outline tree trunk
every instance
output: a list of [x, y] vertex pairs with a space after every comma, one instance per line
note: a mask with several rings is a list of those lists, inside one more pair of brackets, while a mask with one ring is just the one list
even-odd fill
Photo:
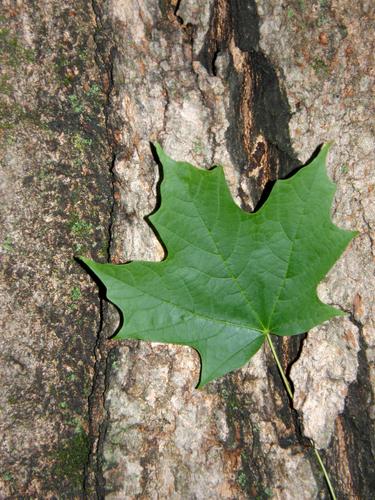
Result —
[[[92, 6], [78, 0], [61, 4], [46, 0], [40, 3], [6, 1], [0, 41], [6, 49], [1, 94], [6, 112], [1, 116], [5, 220], [3, 241], [5, 326], [2, 341], [2, 446], [0, 492], [4, 497], [231, 499], [260, 498], [297, 499], [330, 498], [310, 445], [311, 438], [320, 450], [339, 498], [370, 498], [375, 488], [373, 414], [375, 333], [371, 322], [373, 209], [370, 204], [373, 139], [370, 126], [371, 48], [370, 9], [366, 2], [290, 2], [238, 0], [159, 0], [94, 0]], [[163, 249], [143, 217], [154, 210], [159, 173], [149, 142], [159, 141], [170, 156], [207, 168], [222, 163], [234, 200], [247, 211], [260, 206], [275, 178], [284, 177], [311, 157], [319, 144], [334, 139], [328, 170], [338, 187], [333, 214], [336, 225], [361, 232], [318, 290], [321, 298], [347, 312], [347, 316], [327, 323], [304, 336], [280, 339], [276, 347], [295, 391], [294, 404], [290, 403], [267, 345], [244, 367], [198, 390], [199, 357], [191, 348], [141, 342], [108, 340], [118, 326], [118, 312], [104, 301], [100, 309], [90, 280], [72, 259], [73, 252], [105, 260], [108, 246], [111, 262], [163, 259]]]
[[96, 26], [95, 14], [87, 2], [78, 0], [62, 2], [46, 0], [40, 2], [3, 0], [1, 4], [0, 51], [1, 75], [0, 79], [1, 233], [1, 311], [0, 364], [1, 368], [0, 395], [0, 498], [62, 498], [72, 498], [81, 496], [89, 443], [88, 397], [91, 392], [94, 363], [93, 352], [100, 323], [99, 303], [96, 287], [74, 260], [74, 256], [88, 252], [103, 260], [107, 258], [108, 224], [111, 208], [111, 183], [108, 165], [111, 160], [111, 151], [107, 142], [104, 113], [106, 96], [101, 88], [103, 75], [95, 61], [97, 54], [93, 36]]

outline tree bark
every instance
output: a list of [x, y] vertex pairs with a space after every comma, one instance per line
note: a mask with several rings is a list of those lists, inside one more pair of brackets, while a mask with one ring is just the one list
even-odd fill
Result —
[[[307, 339], [284, 339], [277, 348], [297, 393], [295, 407], [291, 407], [269, 352], [263, 349], [249, 365], [213, 383], [199, 393], [194, 388], [200, 372], [197, 354], [187, 348], [124, 341], [112, 349], [106, 363], [103, 420], [99, 440], [96, 479], [99, 496], [133, 498], [321, 498], [329, 495], [306, 438], [312, 438], [321, 449], [339, 498], [362, 498], [371, 493], [375, 473], [369, 464], [374, 451], [366, 430], [371, 424], [370, 364], [364, 352], [375, 341], [368, 333], [365, 342], [355, 308], [361, 303], [363, 317], [369, 322], [369, 283], [352, 264], [358, 262], [369, 270], [368, 228], [354, 219], [357, 214], [367, 220], [364, 207], [357, 203], [353, 185], [355, 176], [353, 158], [370, 163], [354, 129], [353, 113], [342, 121], [347, 138], [341, 139], [332, 123], [340, 117], [342, 102], [334, 100], [333, 92], [361, 94], [352, 69], [345, 77], [345, 85], [338, 85], [336, 78], [349, 70], [344, 56], [356, 41], [367, 54], [367, 40], [360, 40], [345, 5], [317, 4], [311, 11], [298, 4], [283, 9], [277, 2], [228, 1], [194, 2], [122, 2], [114, 0], [100, 6], [97, 11], [110, 41], [113, 57], [113, 89], [109, 113], [116, 150], [114, 172], [116, 205], [112, 229], [113, 238], [111, 256], [113, 262], [141, 259], [160, 260], [164, 254], [143, 217], [155, 209], [158, 174], [148, 141], [159, 140], [171, 156], [205, 167], [222, 163], [235, 200], [245, 209], [255, 209], [273, 179], [284, 176], [310, 156], [321, 142], [335, 138], [338, 142], [331, 155], [330, 171], [339, 186], [334, 213], [338, 225], [363, 230], [360, 236], [324, 284], [320, 293], [347, 312], [349, 316], [313, 331]], [[362, 24], [370, 21], [364, 5], [357, 8]], [[347, 161], [347, 176], [337, 175], [339, 163]], [[354, 414], [353, 398], [365, 411]], [[354, 382], [359, 375], [364, 382], [361, 391]], [[358, 101], [346, 100], [354, 111]], [[349, 143], [355, 149], [350, 158], [347, 147]], [[362, 431], [354, 424], [360, 418]]]
[[111, 209], [111, 181], [108, 166], [111, 160], [111, 151], [107, 142], [104, 109], [106, 97], [101, 85], [105, 70], [96, 64], [96, 47], [93, 36], [97, 24], [91, 5], [84, 1], [5, 1], [1, 2], [0, 37], [0, 159], [1, 212], [0, 243], [1, 274], [0, 399], [0, 498], [77, 498], [81, 495], [89, 444], [88, 397], [91, 391], [94, 363], [93, 352], [101, 320], [96, 286], [73, 258], [89, 251], [96, 259], [107, 260], [108, 223]]
[[[369, 91], [374, 80], [368, 61], [372, 53], [370, 21], [372, 12], [366, 2], [290, 2], [239, 0], [159, 0], [94, 0], [92, 6], [76, 0], [62, 6], [45, 0], [43, 6], [6, 2], [6, 22], [21, 41], [7, 44], [17, 47], [19, 74], [10, 65], [4, 85], [11, 81], [13, 102], [29, 100], [39, 120], [37, 125], [17, 118], [21, 132], [18, 136], [6, 126], [7, 171], [11, 177], [5, 192], [15, 183], [22, 198], [10, 194], [7, 223], [13, 237], [4, 247], [6, 284], [13, 294], [42, 286], [43, 315], [35, 297], [20, 304], [4, 317], [5, 325], [14, 324], [2, 345], [6, 353], [2, 366], [9, 367], [10, 351], [17, 349], [17, 330], [34, 346], [34, 360], [23, 379], [14, 369], [3, 382], [5, 392], [15, 379], [16, 404], [3, 397], [4, 456], [0, 492], [5, 498], [18, 496], [108, 498], [238, 499], [253, 498], [298, 499], [330, 498], [309, 443], [312, 438], [322, 455], [339, 498], [370, 498], [375, 487], [373, 404], [375, 381], [373, 357], [375, 337], [371, 316], [373, 262], [371, 156], [373, 145]], [[334, 139], [328, 170], [338, 186], [333, 213], [336, 225], [361, 232], [318, 290], [322, 299], [347, 312], [346, 318], [334, 320], [298, 338], [280, 339], [276, 346], [296, 395], [291, 405], [267, 345], [246, 366], [196, 391], [200, 363], [196, 352], [186, 347], [109, 339], [119, 325], [118, 311], [104, 302], [94, 310], [93, 285], [71, 261], [72, 245], [86, 245], [79, 251], [98, 259], [98, 247], [109, 247], [111, 262], [163, 259], [163, 248], [143, 218], [157, 206], [158, 169], [149, 142], [159, 141], [170, 156], [207, 168], [221, 163], [235, 201], [246, 211], [261, 206], [275, 179], [286, 176], [311, 157], [319, 144]], [[31, 261], [40, 248], [30, 236], [22, 241], [27, 253], [12, 254], [18, 235], [13, 215], [16, 203], [34, 216], [33, 234], [43, 235], [38, 217], [47, 200], [52, 200], [43, 216], [55, 228], [42, 258]], [[54, 162], [49, 185], [37, 180], [40, 162]], [[50, 276], [51, 262], [61, 270], [59, 290]], [[70, 374], [89, 385], [89, 403], [79, 383], [69, 381]], [[10, 285], [10, 278], [23, 273], [30, 268], [29, 279]], [[38, 53], [35, 61], [23, 61], [29, 56], [20, 47], [31, 47]], [[40, 381], [42, 372], [48, 382], [30, 387], [27, 379]], [[72, 442], [85, 450], [76, 462]], [[27, 216], [17, 218], [17, 225], [26, 231]], [[34, 326], [22, 326], [23, 317], [34, 317]], [[19, 367], [24, 355], [16, 351], [14, 366]], [[76, 279], [84, 291], [82, 299], [77, 297]], [[95, 92], [103, 96], [97, 106], [91, 99]], [[27, 182], [26, 164], [30, 166], [33, 182]], [[20, 433], [26, 438], [11, 450]], [[30, 411], [22, 426], [19, 414]], [[30, 73], [36, 82], [26, 89]], [[37, 203], [27, 204], [31, 192]], [[8, 139], [17, 137], [17, 149]], [[51, 341], [59, 331], [59, 344]], [[36, 434], [36, 446], [29, 445]]]

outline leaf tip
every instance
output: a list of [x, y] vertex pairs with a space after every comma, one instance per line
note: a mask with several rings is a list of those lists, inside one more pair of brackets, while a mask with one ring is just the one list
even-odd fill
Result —
[[78, 256], [74, 258], [79, 262], [83, 264], [91, 269], [95, 263], [93, 260], [82, 256]]
[[161, 143], [156, 142], [152, 143], [152, 144], [155, 149], [157, 156], [162, 165], [165, 166], [165, 162], [169, 160], [170, 159], [160, 144]]
[[[336, 306], [336, 303], [334, 306], [332, 305], [327, 304], [323, 303], [329, 310], [330, 313], [332, 318], [335, 317], [344, 316], [346, 315], [346, 312]], [[329, 321], [331, 318], [328, 318], [328, 319], [324, 321]]]
[[329, 152], [334, 143], [334, 141], [328, 141], [324, 143], [323, 144], [320, 149], [318, 156], [319, 158], [320, 156], [324, 163], [325, 163]]
[[91, 261], [91, 260], [85, 257], [81, 256], [74, 256], [74, 259], [80, 263], [85, 265], [88, 266]]
[[195, 389], [199, 390], [203, 390], [204, 386], [208, 384], [207, 383], [211, 381], [211, 379], [209, 380], [203, 380], [201, 375], [200, 378], [196, 386], [195, 385]]
[[156, 151], [156, 152], [159, 157], [159, 154], [163, 152], [163, 150], [159, 142], [151, 142], [152, 146]]
[[360, 235], [360, 231], [356, 230], [352, 230], [351, 232], [350, 230], [351, 236], [352, 240], [353, 239]]

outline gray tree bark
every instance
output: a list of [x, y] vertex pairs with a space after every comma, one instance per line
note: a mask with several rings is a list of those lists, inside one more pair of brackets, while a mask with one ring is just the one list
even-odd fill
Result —
[[[2, 439], [0, 494], [5, 498], [172, 498], [176, 499], [257, 498], [299, 499], [330, 498], [308, 441], [312, 438], [320, 450], [339, 498], [370, 498], [375, 488], [373, 413], [375, 336], [371, 314], [373, 292], [373, 219], [371, 166], [373, 146], [370, 92], [374, 79], [369, 61], [373, 53], [370, 4], [328, 1], [313, 3], [239, 0], [159, 0], [94, 0], [92, 4], [75, 0], [62, 5], [46, 0], [38, 3], [5, 1], [0, 40], [3, 50], [1, 138], [4, 231], [2, 241], [4, 323], [2, 339], [1, 425]], [[113, 307], [95, 299], [95, 286], [71, 257], [77, 252], [105, 261], [108, 248], [111, 262], [163, 259], [163, 249], [143, 217], [155, 209], [159, 173], [149, 145], [157, 139], [171, 156], [206, 168], [222, 163], [234, 200], [247, 211], [261, 204], [270, 182], [286, 175], [308, 159], [320, 143], [334, 139], [328, 170], [338, 186], [333, 214], [336, 225], [361, 232], [318, 290], [322, 299], [347, 312], [347, 316], [330, 322], [301, 337], [280, 340], [277, 348], [296, 394], [293, 405], [289, 402], [270, 352], [265, 348], [246, 366], [197, 391], [200, 359], [192, 349], [177, 346], [108, 340], [118, 326], [119, 316]]]
[[104, 108], [106, 97], [102, 82], [107, 73], [96, 64], [97, 52], [94, 36], [96, 21], [91, 5], [83, 1], [56, 2], [47, 0], [40, 2], [3, 0], [1, 4], [0, 51], [0, 89], [1, 225], [0, 229], [1, 261], [0, 412], [0, 498], [11, 498], [72, 498], [81, 495], [89, 444], [88, 398], [92, 389], [96, 337], [101, 321], [96, 287], [74, 260], [74, 255], [88, 252], [103, 260], [107, 259], [108, 224], [111, 208], [111, 181], [108, 166], [111, 160], [111, 151], [107, 141]]

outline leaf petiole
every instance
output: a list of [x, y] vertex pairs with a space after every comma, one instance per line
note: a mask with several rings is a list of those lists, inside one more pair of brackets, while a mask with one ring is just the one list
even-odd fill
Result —
[[291, 400], [293, 401], [293, 393], [288, 380], [285, 374], [280, 362], [276, 351], [272, 341], [270, 333], [266, 333], [266, 338], [271, 350], [275, 361], [284, 384], [286, 390]]
[[333, 500], [337, 500], [333, 486], [331, 482], [327, 471], [320, 455], [319, 452], [312, 441], [311, 440], [311, 445], [316, 456], [318, 462], [323, 473]]
[[[265, 334], [267, 341], [272, 353], [280, 374], [286, 390], [292, 402], [294, 398], [293, 392], [290, 385], [288, 380], [282, 367], [278, 356], [272, 341], [270, 333], [266, 332]], [[333, 500], [337, 500], [335, 492], [327, 471], [318, 450], [315, 446], [312, 440], [309, 441], [317, 459], [318, 463], [326, 481], [329, 491]]]

